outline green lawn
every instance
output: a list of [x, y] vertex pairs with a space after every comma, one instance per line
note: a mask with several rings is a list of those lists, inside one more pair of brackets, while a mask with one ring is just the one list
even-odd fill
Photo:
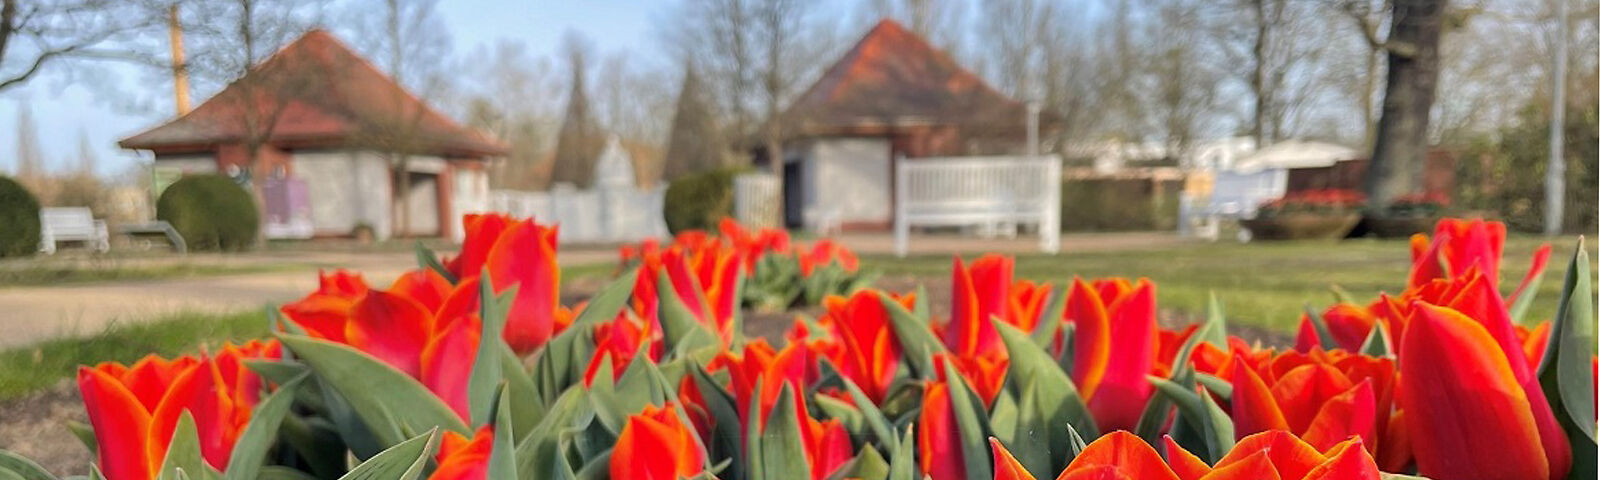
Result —
[[[1338, 285], [1364, 303], [1381, 291], [1396, 293], [1404, 288], [1410, 257], [1407, 241], [1362, 239], [1340, 242], [1316, 242], [1198, 243], [1154, 250], [1093, 253], [1065, 252], [1057, 256], [1031, 255], [1017, 256], [1016, 277], [1063, 283], [1075, 276], [1090, 278], [1113, 276], [1148, 277], [1156, 283], [1159, 305], [1190, 314], [1203, 311], [1209, 293], [1214, 291], [1224, 304], [1230, 321], [1290, 332], [1307, 303], [1320, 310], [1335, 301], [1329, 286]], [[903, 258], [863, 257], [863, 267], [879, 269], [886, 275], [910, 274], [929, 284], [948, 282], [951, 259], [945, 255]], [[1555, 250], [1529, 319], [1544, 319], [1554, 314], [1562, 279], [1577, 238], [1563, 237], [1551, 242]], [[1547, 240], [1533, 236], [1508, 239], [1502, 271], [1502, 288], [1509, 293], [1527, 271], [1532, 251]]]
[[168, 357], [197, 351], [201, 346], [216, 347], [229, 340], [238, 341], [264, 337], [269, 332], [266, 317], [261, 310], [226, 315], [204, 314], [178, 314], [144, 322], [115, 325], [91, 337], [53, 340], [30, 346], [0, 351], [0, 400], [9, 399], [49, 387], [74, 375], [78, 366], [108, 361], [133, 362], [153, 352]]

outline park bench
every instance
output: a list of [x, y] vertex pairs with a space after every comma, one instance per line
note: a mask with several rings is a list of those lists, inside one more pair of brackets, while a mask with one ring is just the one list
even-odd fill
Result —
[[1040, 234], [1040, 250], [1049, 253], [1058, 252], [1060, 243], [1060, 207], [1061, 166], [1058, 158], [1053, 156], [900, 158], [896, 162], [894, 235], [896, 255], [904, 256], [908, 252], [910, 227], [974, 227], [986, 235], [998, 231], [1014, 232], [1018, 225], [1030, 225]]
[[90, 209], [82, 207], [47, 207], [40, 210], [41, 229], [40, 234], [40, 251], [47, 254], [56, 253], [58, 242], [82, 242], [89, 248], [99, 252], [109, 251], [109, 241], [107, 228], [103, 220], [95, 220]]
[[153, 222], [130, 224], [122, 224], [117, 226], [117, 233], [131, 239], [136, 240], [135, 245], [146, 250], [154, 245], [151, 239], [162, 238], [170, 245], [174, 252], [181, 254], [186, 254], [186, 242], [176, 229], [167, 222], [158, 220]]

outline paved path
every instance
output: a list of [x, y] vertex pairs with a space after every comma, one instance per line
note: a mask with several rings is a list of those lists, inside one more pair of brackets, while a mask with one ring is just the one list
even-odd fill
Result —
[[[137, 322], [182, 312], [229, 313], [255, 309], [296, 299], [317, 288], [317, 269], [343, 267], [361, 272], [371, 285], [386, 285], [403, 272], [416, 266], [412, 252], [274, 252], [227, 256], [156, 257], [114, 260], [109, 263], [124, 266], [182, 262], [233, 266], [272, 265], [271, 271], [148, 280], [124, 280], [35, 287], [0, 287], [0, 348], [31, 344], [47, 339], [93, 334], [119, 322]], [[1037, 238], [983, 239], [953, 236], [916, 236], [911, 243], [913, 255], [972, 254], [990, 252], [1021, 254], [1037, 252]], [[1185, 241], [1170, 234], [1158, 233], [1064, 235], [1062, 239], [1062, 255], [1086, 252], [1171, 247]], [[892, 255], [893, 238], [885, 234], [848, 234], [838, 240], [862, 255]], [[567, 247], [560, 252], [562, 266], [615, 262], [615, 249], [607, 248], [578, 249]], [[96, 261], [65, 258], [46, 261], [82, 261], [86, 268], [94, 268]]]
[[[370, 285], [386, 285], [406, 270], [416, 267], [415, 258], [411, 253], [386, 253], [332, 254], [276, 252], [220, 258], [198, 258], [195, 262], [233, 265], [276, 264], [272, 271], [213, 275], [201, 275], [167, 279], [90, 282], [38, 287], [0, 287], [0, 339], [0, 348], [31, 344], [47, 339], [94, 334], [118, 322], [143, 321], [183, 312], [232, 313], [288, 302], [303, 296], [317, 287], [317, 269], [322, 268], [346, 268], [361, 272]], [[563, 265], [612, 261], [614, 252], [578, 251], [562, 254]]]

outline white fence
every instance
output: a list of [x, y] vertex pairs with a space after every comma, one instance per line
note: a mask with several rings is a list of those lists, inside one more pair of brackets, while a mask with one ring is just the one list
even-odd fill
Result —
[[909, 248], [909, 235], [911, 226], [968, 226], [993, 231], [1025, 225], [1032, 226], [1039, 234], [1041, 251], [1058, 253], [1060, 245], [1060, 206], [1061, 166], [1059, 158], [1052, 156], [1019, 157], [965, 157], [898, 159], [895, 178], [895, 215], [894, 220], [895, 248], [898, 255], [904, 256]]
[[782, 180], [774, 175], [763, 173], [747, 173], [736, 176], [733, 181], [734, 206], [734, 218], [745, 226], [753, 228], [777, 228], [782, 226], [781, 196], [782, 192]]
[[548, 192], [536, 192], [505, 190], [490, 191], [489, 210], [519, 217], [532, 217], [542, 223], [560, 225], [558, 241], [562, 243], [600, 243], [633, 242], [652, 237], [665, 238], [669, 235], [662, 213], [664, 188], [642, 189], [598, 188], [590, 190], [578, 190], [569, 184], [558, 184]]

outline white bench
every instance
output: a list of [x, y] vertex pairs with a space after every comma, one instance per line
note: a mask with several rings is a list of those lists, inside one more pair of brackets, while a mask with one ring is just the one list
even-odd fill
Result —
[[961, 157], [898, 159], [896, 163], [894, 232], [896, 255], [905, 256], [909, 249], [909, 235], [911, 226], [970, 226], [986, 233], [1013, 229], [1018, 225], [1033, 225], [1040, 236], [1040, 249], [1048, 253], [1058, 253], [1060, 244], [1060, 208], [1061, 164], [1056, 156], [1016, 157]]
[[94, 219], [90, 209], [81, 207], [47, 207], [40, 210], [41, 228], [40, 251], [47, 254], [56, 253], [58, 243], [75, 241], [84, 242], [86, 246], [98, 252], [105, 252], [109, 250], [109, 235], [104, 221]]

